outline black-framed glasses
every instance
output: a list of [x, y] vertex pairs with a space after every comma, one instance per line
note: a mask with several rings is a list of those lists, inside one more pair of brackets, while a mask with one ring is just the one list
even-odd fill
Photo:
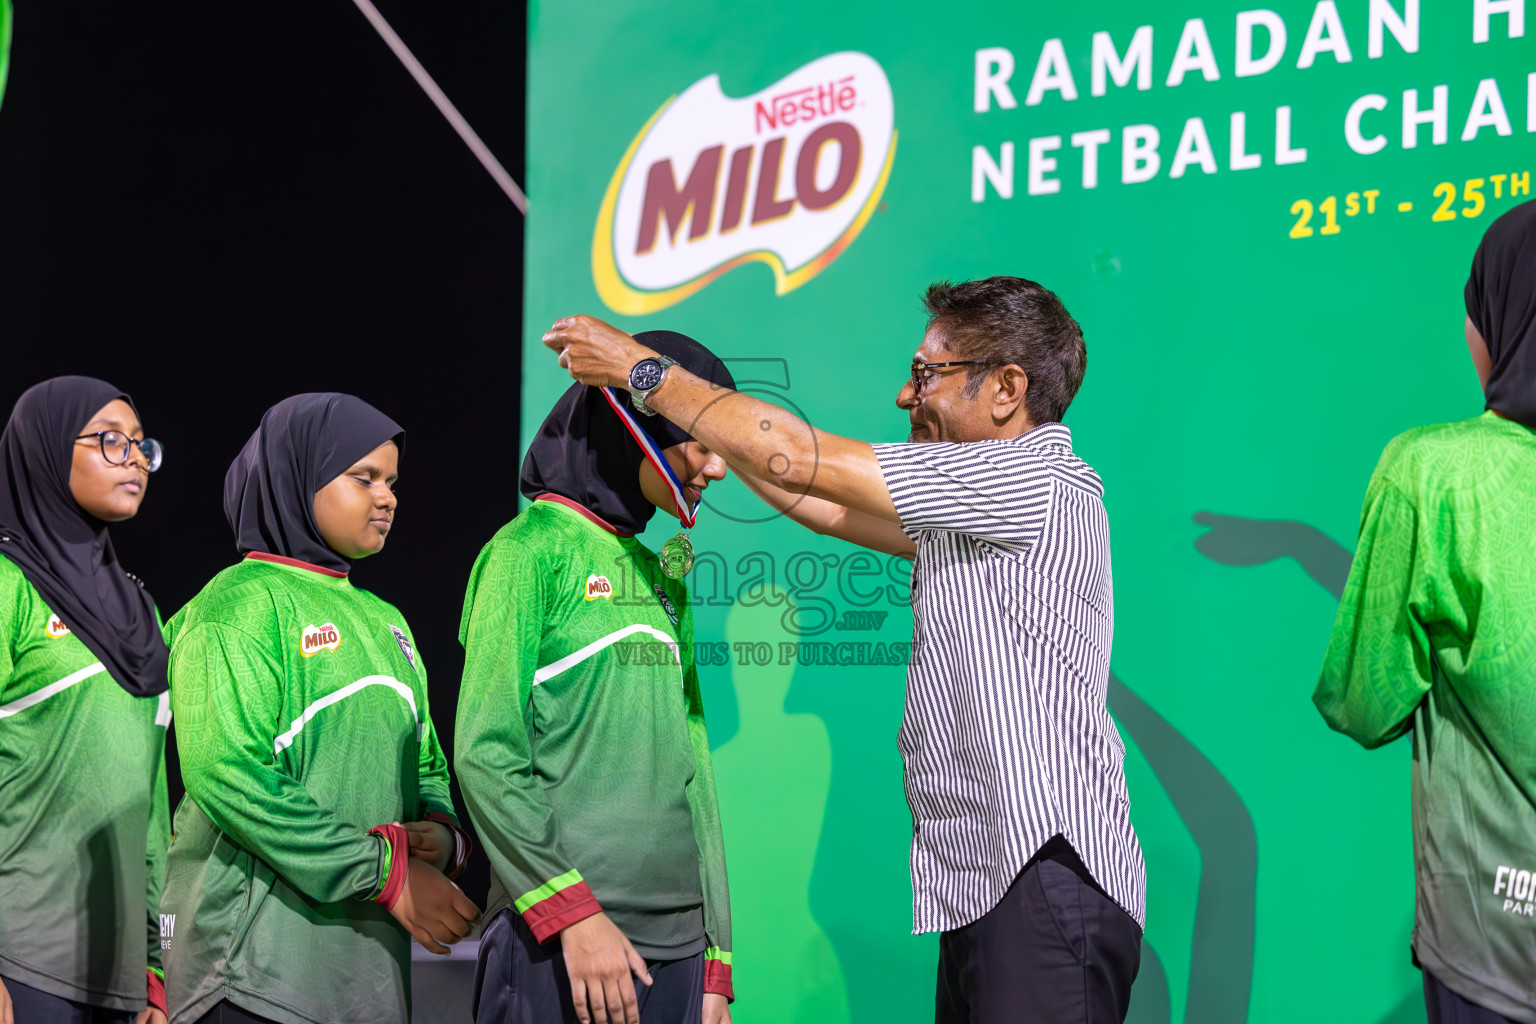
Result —
[[77, 436], [74, 440], [97, 439], [104, 459], [111, 465], [122, 465], [127, 463], [131, 456], [131, 451], [134, 446], [138, 447], [144, 458], [149, 472], [155, 472], [163, 462], [163, 447], [158, 441], [148, 438], [141, 440], [133, 438], [117, 430], [105, 430]]
[[925, 386], [932, 383], [937, 376], [933, 371], [942, 368], [979, 365], [984, 365], [987, 360], [969, 360], [932, 363], [928, 362], [914, 361], [911, 366], [911, 382], [915, 395], [920, 396]]

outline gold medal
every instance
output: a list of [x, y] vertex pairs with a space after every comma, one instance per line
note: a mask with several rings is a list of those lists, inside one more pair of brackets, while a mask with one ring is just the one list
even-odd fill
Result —
[[663, 572], [669, 578], [675, 580], [682, 579], [691, 570], [694, 560], [694, 549], [686, 532], [681, 532], [663, 544], [658, 554], [659, 561]]

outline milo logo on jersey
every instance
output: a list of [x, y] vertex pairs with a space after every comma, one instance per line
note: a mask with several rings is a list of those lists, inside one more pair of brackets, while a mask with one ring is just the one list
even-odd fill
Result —
[[1536, 872], [1500, 865], [1495, 872], [1493, 891], [1494, 896], [1503, 896], [1503, 905], [1501, 909], [1505, 912], [1530, 917], [1536, 917]]
[[60, 639], [71, 634], [71, 631], [56, 614], [50, 614], [49, 618], [45, 627], [45, 632], [48, 637], [52, 639]]
[[310, 657], [322, 651], [335, 651], [339, 646], [339, 632], [334, 623], [327, 623], [321, 626], [309, 625], [305, 626], [301, 634], [301, 656]]
[[635, 316], [664, 309], [691, 296], [728, 271], [753, 261], [765, 264], [773, 271], [776, 294], [782, 295], [810, 281], [852, 244], [876, 209], [888, 180], [896, 146], [891, 88], [880, 64], [861, 52], [840, 52], [815, 60], [755, 94], [733, 99], [723, 93], [718, 75], [705, 77], [662, 105], [632, 141], [612, 177], [600, 208], [593, 240], [592, 265], [598, 295], [616, 312]]
[[606, 576], [593, 574], [587, 578], [585, 593], [585, 600], [590, 601], [601, 599], [611, 600], [613, 592], [612, 585]]

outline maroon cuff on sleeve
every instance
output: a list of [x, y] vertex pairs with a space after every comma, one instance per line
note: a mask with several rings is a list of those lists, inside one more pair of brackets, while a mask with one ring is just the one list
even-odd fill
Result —
[[601, 908], [587, 884], [582, 880], [530, 906], [521, 913], [539, 943], [550, 941], [562, 929], [588, 917], [601, 912]]
[[381, 891], [372, 900], [391, 910], [404, 890], [408, 868], [409, 846], [408, 833], [398, 822], [374, 827], [368, 831], [370, 835], [377, 835], [385, 839], [388, 844], [391, 856], [386, 878]]
[[725, 996], [729, 1002], [734, 1002], [734, 993], [731, 978], [731, 966], [718, 960], [708, 959], [706, 963], [705, 981], [704, 988], [705, 993], [719, 994]]
[[446, 874], [449, 879], [456, 879], [462, 871], [474, 849], [473, 841], [470, 835], [452, 815], [442, 812], [430, 812], [425, 816], [425, 820], [443, 824], [449, 828], [458, 839], [458, 858]]
[[147, 971], [147, 998], [149, 1007], [155, 1009], [168, 1016], [165, 988], [162, 979], [152, 971]]

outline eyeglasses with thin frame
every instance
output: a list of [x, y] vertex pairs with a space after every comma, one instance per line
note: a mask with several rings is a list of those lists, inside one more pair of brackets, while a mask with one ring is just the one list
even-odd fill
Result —
[[149, 472], [154, 472], [162, 465], [164, 450], [160, 442], [149, 438], [141, 440], [133, 438], [117, 430], [105, 430], [81, 435], [74, 440], [97, 439], [104, 459], [111, 465], [124, 465], [130, 460], [132, 447], [137, 446], [142, 454]]
[[954, 361], [934, 363], [918, 361], [912, 363], [910, 380], [915, 396], [920, 397], [925, 386], [931, 384], [937, 376], [933, 371], [942, 368], [979, 365], [984, 365], [986, 360], [970, 360], [966, 361]]

